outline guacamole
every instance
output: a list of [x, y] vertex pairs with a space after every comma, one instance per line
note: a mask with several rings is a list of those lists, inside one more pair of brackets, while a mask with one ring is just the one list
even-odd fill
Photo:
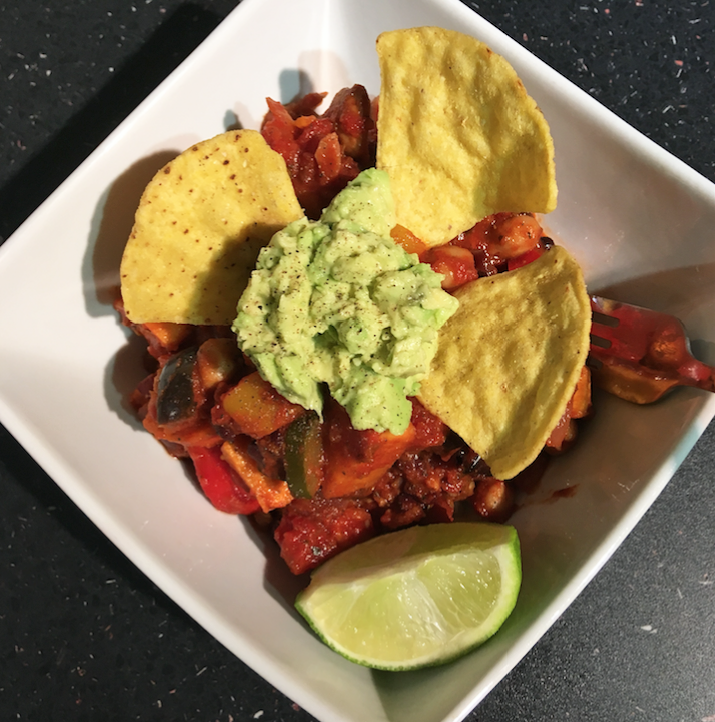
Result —
[[269, 244], [262, 249], [248, 285], [239, 302], [233, 328], [241, 349], [256, 365], [263, 377], [288, 399], [322, 415], [324, 385], [348, 413], [355, 428], [404, 433], [411, 417], [411, 404], [406, 397], [415, 395], [437, 349], [437, 331], [456, 310], [458, 301], [441, 289], [441, 276], [389, 238], [395, 219], [387, 172], [370, 168], [362, 173], [335, 197], [318, 221], [299, 219], [274, 235]]

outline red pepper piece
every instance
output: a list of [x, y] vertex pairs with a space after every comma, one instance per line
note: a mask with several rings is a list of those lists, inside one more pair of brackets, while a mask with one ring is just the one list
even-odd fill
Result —
[[523, 254], [514, 258], [508, 260], [508, 270], [514, 270], [530, 263], [536, 260], [544, 253], [546, 249], [539, 245]]
[[258, 502], [231, 468], [221, 457], [221, 453], [219, 448], [190, 447], [188, 453], [194, 465], [199, 483], [204, 493], [214, 507], [221, 511], [231, 514], [248, 515], [257, 512], [260, 508]]

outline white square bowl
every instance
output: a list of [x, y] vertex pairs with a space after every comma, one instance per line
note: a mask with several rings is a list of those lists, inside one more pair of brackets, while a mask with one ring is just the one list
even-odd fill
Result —
[[133, 113], [0, 249], [0, 419], [72, 499], [123, 552], [207, 630], [284, 693], [320, 720], [446, 722], [462, 719], [526, 653], [595, 574], [645, 512], [715, 414], [715, 398], [684, 389], [645, 409], [598, 396], [598, 411], [575, 450], [554, 463], [541, 488], [541, 500], [567, 485], [576, 493], [547, 505], [535, 497], [513, 517], [523, 545], [524, 585], [516, 611], [498, 635], [478, 651], [444, 668], [402, 674], [376, 673], [342, 660], [317, 641], [293, 610], [291, 602], [300, 582], [284, 570], [273, 545], [242, 520], [215, 512], [186, 478], [181, 468], [132, 418], [121, 401], [138, 379], [140, 350], [120, 325], [108, 302], [140, 192], [155, 170], [179, 150], [224, 130], [237, 117], [245, 127], [258, 127], [268, 95], [285, 101], [310, 89], [331, 91], [359, 81], [374, 95], [380, 90], [374, 39], [384, 29], [433, 24], [473, 34], [511, 61], [550, 122], [555, 141], [560, 197], [558, 210], [545, 219], [551, 232], [580, 259], [592, 290], [609, 289], [611, 295], [678, 314], [686, 323], [705, 362], [715, 337], [715, 247], [706, 231], [715, 226], [715, 187], [624, 123], [456, 0], [244, 0], [196, 52]]

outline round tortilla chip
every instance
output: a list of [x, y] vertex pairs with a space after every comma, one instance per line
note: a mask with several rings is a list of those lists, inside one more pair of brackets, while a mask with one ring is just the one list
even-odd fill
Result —
[[545, 118], [509, 63], [478, 40], [458, 32], [431, 26], [385, 32], [376, 39], [382, 80], [378, 118], [377, 166], [389, 172], [396, 204], [397, 223], [406, 227], [430, 246], [442, 245], [493, 212], [549, 212], [555, 208], [557, 195], [553, 141]]
[[268, 146], [259, 132], [251, 130], [235, 130], [196, 144], [181, 154], [157, 173], [145, 190], [136, 213], [134, 226], [124, 252], [120, 270], [122, 294], [128, 319], [136, 323], [159, 322], [229, 325], [236, 316], [237, 302], [246, 286], [260, 250], [276, 232], [303, 215], [282, 157]]
[[500, 479], [511, 479], [535, 460], [563, 414], [573, 394], [589, 350], [591, 319], [590, 302], [580, 267], [564, 248], [555, 246], [535, 261], [516, 270], [478, 279], [458, 289], [459, 308], [440, 331], [438, 350], [427, 378], [421, 382], [419, 398], [425, 407], [443, 421], [486, 461], [493, 476]]

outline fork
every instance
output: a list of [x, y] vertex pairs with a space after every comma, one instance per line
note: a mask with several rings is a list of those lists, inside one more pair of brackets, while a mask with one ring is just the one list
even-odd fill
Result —
[[595, 383], [616, 396], [638, 404], [646, 404], [656, 401], [675, 386], [689, 386], [715, 392], [715, 369], [692, 357], [689, 340], [682, 323], [674, 316], [633, 305], [619, 302], [596, 295], [591, 295], [591, 307], [593, 312], [589, 363]]

